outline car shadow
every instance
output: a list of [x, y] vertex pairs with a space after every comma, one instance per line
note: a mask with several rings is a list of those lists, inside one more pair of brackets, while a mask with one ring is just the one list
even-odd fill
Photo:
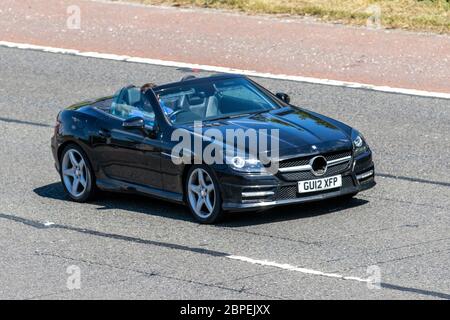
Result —
[[[292, 220], [304, 219], [341, 211], [361, 206], [369, 202], [362, 199], [354, 198], [348, 201], [337, 199], [331, 199], [326, 201], [303, 204], [288, 205], [258, 212], [254, 211], [244, 212], [233, 212], [226, 214], [224, 218], [217, 226], [233, 228]], [[101, 192], [91, 203], [99, 206], [96, 210], [108, 210], [119, 209], [184, 221], [196, 223], [185, 206], [154, 198], [132, 194], [125, 194], [105, 192]], [[41, 197], [65, 201], [70, 201], [66, 195], [60, 182], [55, 182], [32, 190]]]
[[286, 205], [258, 212], [256, 211], [251, 211], [243, 213], [235, 212], [230, 213], [217, 225], [223, 227], [230, 227], [228, 228], [250, 226], [294, 220], [305, 219], [346, 210], [364, 205], [369, 202], [367, 200], [356, 197], [350, 200], [336, 199], [329, 199], [324, 201], [320, 201], [301, 204], [296, 204]]
[[[178, 220], [193, 222], [195, 222], [191, 216], [187, 208], [182, 205], [154, 198], [133, 194], [122, 193], [104, 192], [102, 191], [97, 194], [94, 200], [93, 200], [88, 203], [98, 206], [97, 210], [111, 210], [118, 209], [168, 218]], [[64, 191], [60, 182], [56, 182], [32, 190], [38, 195], [42, 197], [65, 201], [71, 201]]]

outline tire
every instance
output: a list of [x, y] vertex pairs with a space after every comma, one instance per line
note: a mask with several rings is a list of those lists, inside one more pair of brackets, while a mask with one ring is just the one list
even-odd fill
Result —
[[83, 150], [77, 145], [73, 144], [69, 144], [62, 151], [60, 159], [60, 174], [61, 182], [66, 193], [71, 200], [82, 203], [92, 199], [95, 195], [96, 191], [95, 184], [95, 176], [87, 156]]
[[223, 217], [222, 202], [219, 185], [219, 184], [213, 171], [208, 166], [202, 165], [193, 165], [188, 172], [185, 181], [185, 196], [186, 202], [192, 214], [197, 221], [203, 224], [212, 224], [217, 222]]

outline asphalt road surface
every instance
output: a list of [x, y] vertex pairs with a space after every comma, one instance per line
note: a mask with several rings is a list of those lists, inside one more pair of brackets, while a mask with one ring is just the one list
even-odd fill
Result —
[[[264, 79], [255, 79], [271, 89], [290, 93], [293, 102], [344, 121], [361, 130], [374, 150], [378, 175], [376, 188], [360, 194], [348, 205], [335, 201], [279, 208], [262, 213], [230, 214], [220, 225], [208, 226], [195, 223], [184, 207], [145, 197], [105, 194], [90, 204], [79, 204], [68, 201], [63, 193], [50, 151], [50, 140], [57, 111], [68, 105], [88, 98], [110, 94], [125, 84], [153, 81], [160, 83], [177, 79], [191, 71], [170, 68], [14, 49], [0, 48], [0, 298], [13, 299], [119, 298], [256, 299], [366, 299], [450, 299], [450, 137], [450, 100], [415, 97], [362, 90]], [[378, 266], [381, 276], [380, 289], [371, 289], [361, 280], [370, 277], [369, 266]], [[80, 271], [79, 290], [67, 285], [70, 268]], [[231, 259], [230, 255], [248, 257], [246, 261]], [[284, 264], [300, 268], [293, 270], [282, 269]], [[312, 271], [336, 274], [344, 277], [333, 277]], [[264, 260], [272, 263], [251, 263]]]

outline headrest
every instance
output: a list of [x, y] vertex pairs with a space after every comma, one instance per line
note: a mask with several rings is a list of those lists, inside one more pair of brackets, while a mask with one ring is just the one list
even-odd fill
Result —
[[189, 105], [199, 105], [205, 103], [205, 96], [204, 92], [197, 92], [199, 93], [191, 94], [190, 94], [186, 96], [188, 100]]
[[139, 89], [135, 87], [127, 89], [127, 90], [124, 96], [124, 100], [126, 103], [127, 104], [133, 106], [141, 101], [141, 93]]

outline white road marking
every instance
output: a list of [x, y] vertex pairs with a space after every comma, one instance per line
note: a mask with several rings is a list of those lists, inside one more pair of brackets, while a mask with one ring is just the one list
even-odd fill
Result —
[[323, 276], [324, 277], [335, 278], [344, 280], [348, 280], [367, 283], [371, 283], [371, 280], [358, 277], [346, 276], [334, 273], [326, 273], [321, 271], [305, 268], [297, 267], [292, 265], [286, 264], [282, 264], [274, 262], [263, 260], [258, 260], [242, 256], [228, 255], [226, 258], [260, 265], [273, 267], [285, 270], [298, 272], [311, 275]]
[[383, 92], [435, 98], [450, 99], [450, 93], [436, 92], [392, 87], [353, 82], [308, 77], [278, 74], [264, 73], [250, 70], [246, 70], [223, 67], [188, 63], [155, 59], [135, 57], [105, 53], [91, 52], [85, 52], [73, 49], [68, 49], [12, 42], [0, 41], [0, 47], [14, 48], [47, 52], [79, 56], [103, 59], [129, 62], [171, 67], [192, 69], [196, 69], [213, 72], [239, 74], [255, 77], [274, 79], [325, 85], [361, 89]]
[[[366, 279], [358, 277], [350, 276], [346, 276], [335, 273], [328, 273], [312, 269], [304, 268], [295, 266], [288, 264], [283, 264], [275, 262], [264, 260], [260, 260], [247, 257], [243, 256], [231, 255], [226, 255], [225, 258], [237, 261], [277, 268], [290, 271], [299, 272], [304, 274], [313, 275], [344, 280], [354, 281], [358, 282], [367, 283], [373, 283], [373, 280], [368, 278]], [[46, 221], [41, 224], [46, 227], [51, 227], [55, 225], [55, 223], [48, 221]]]

